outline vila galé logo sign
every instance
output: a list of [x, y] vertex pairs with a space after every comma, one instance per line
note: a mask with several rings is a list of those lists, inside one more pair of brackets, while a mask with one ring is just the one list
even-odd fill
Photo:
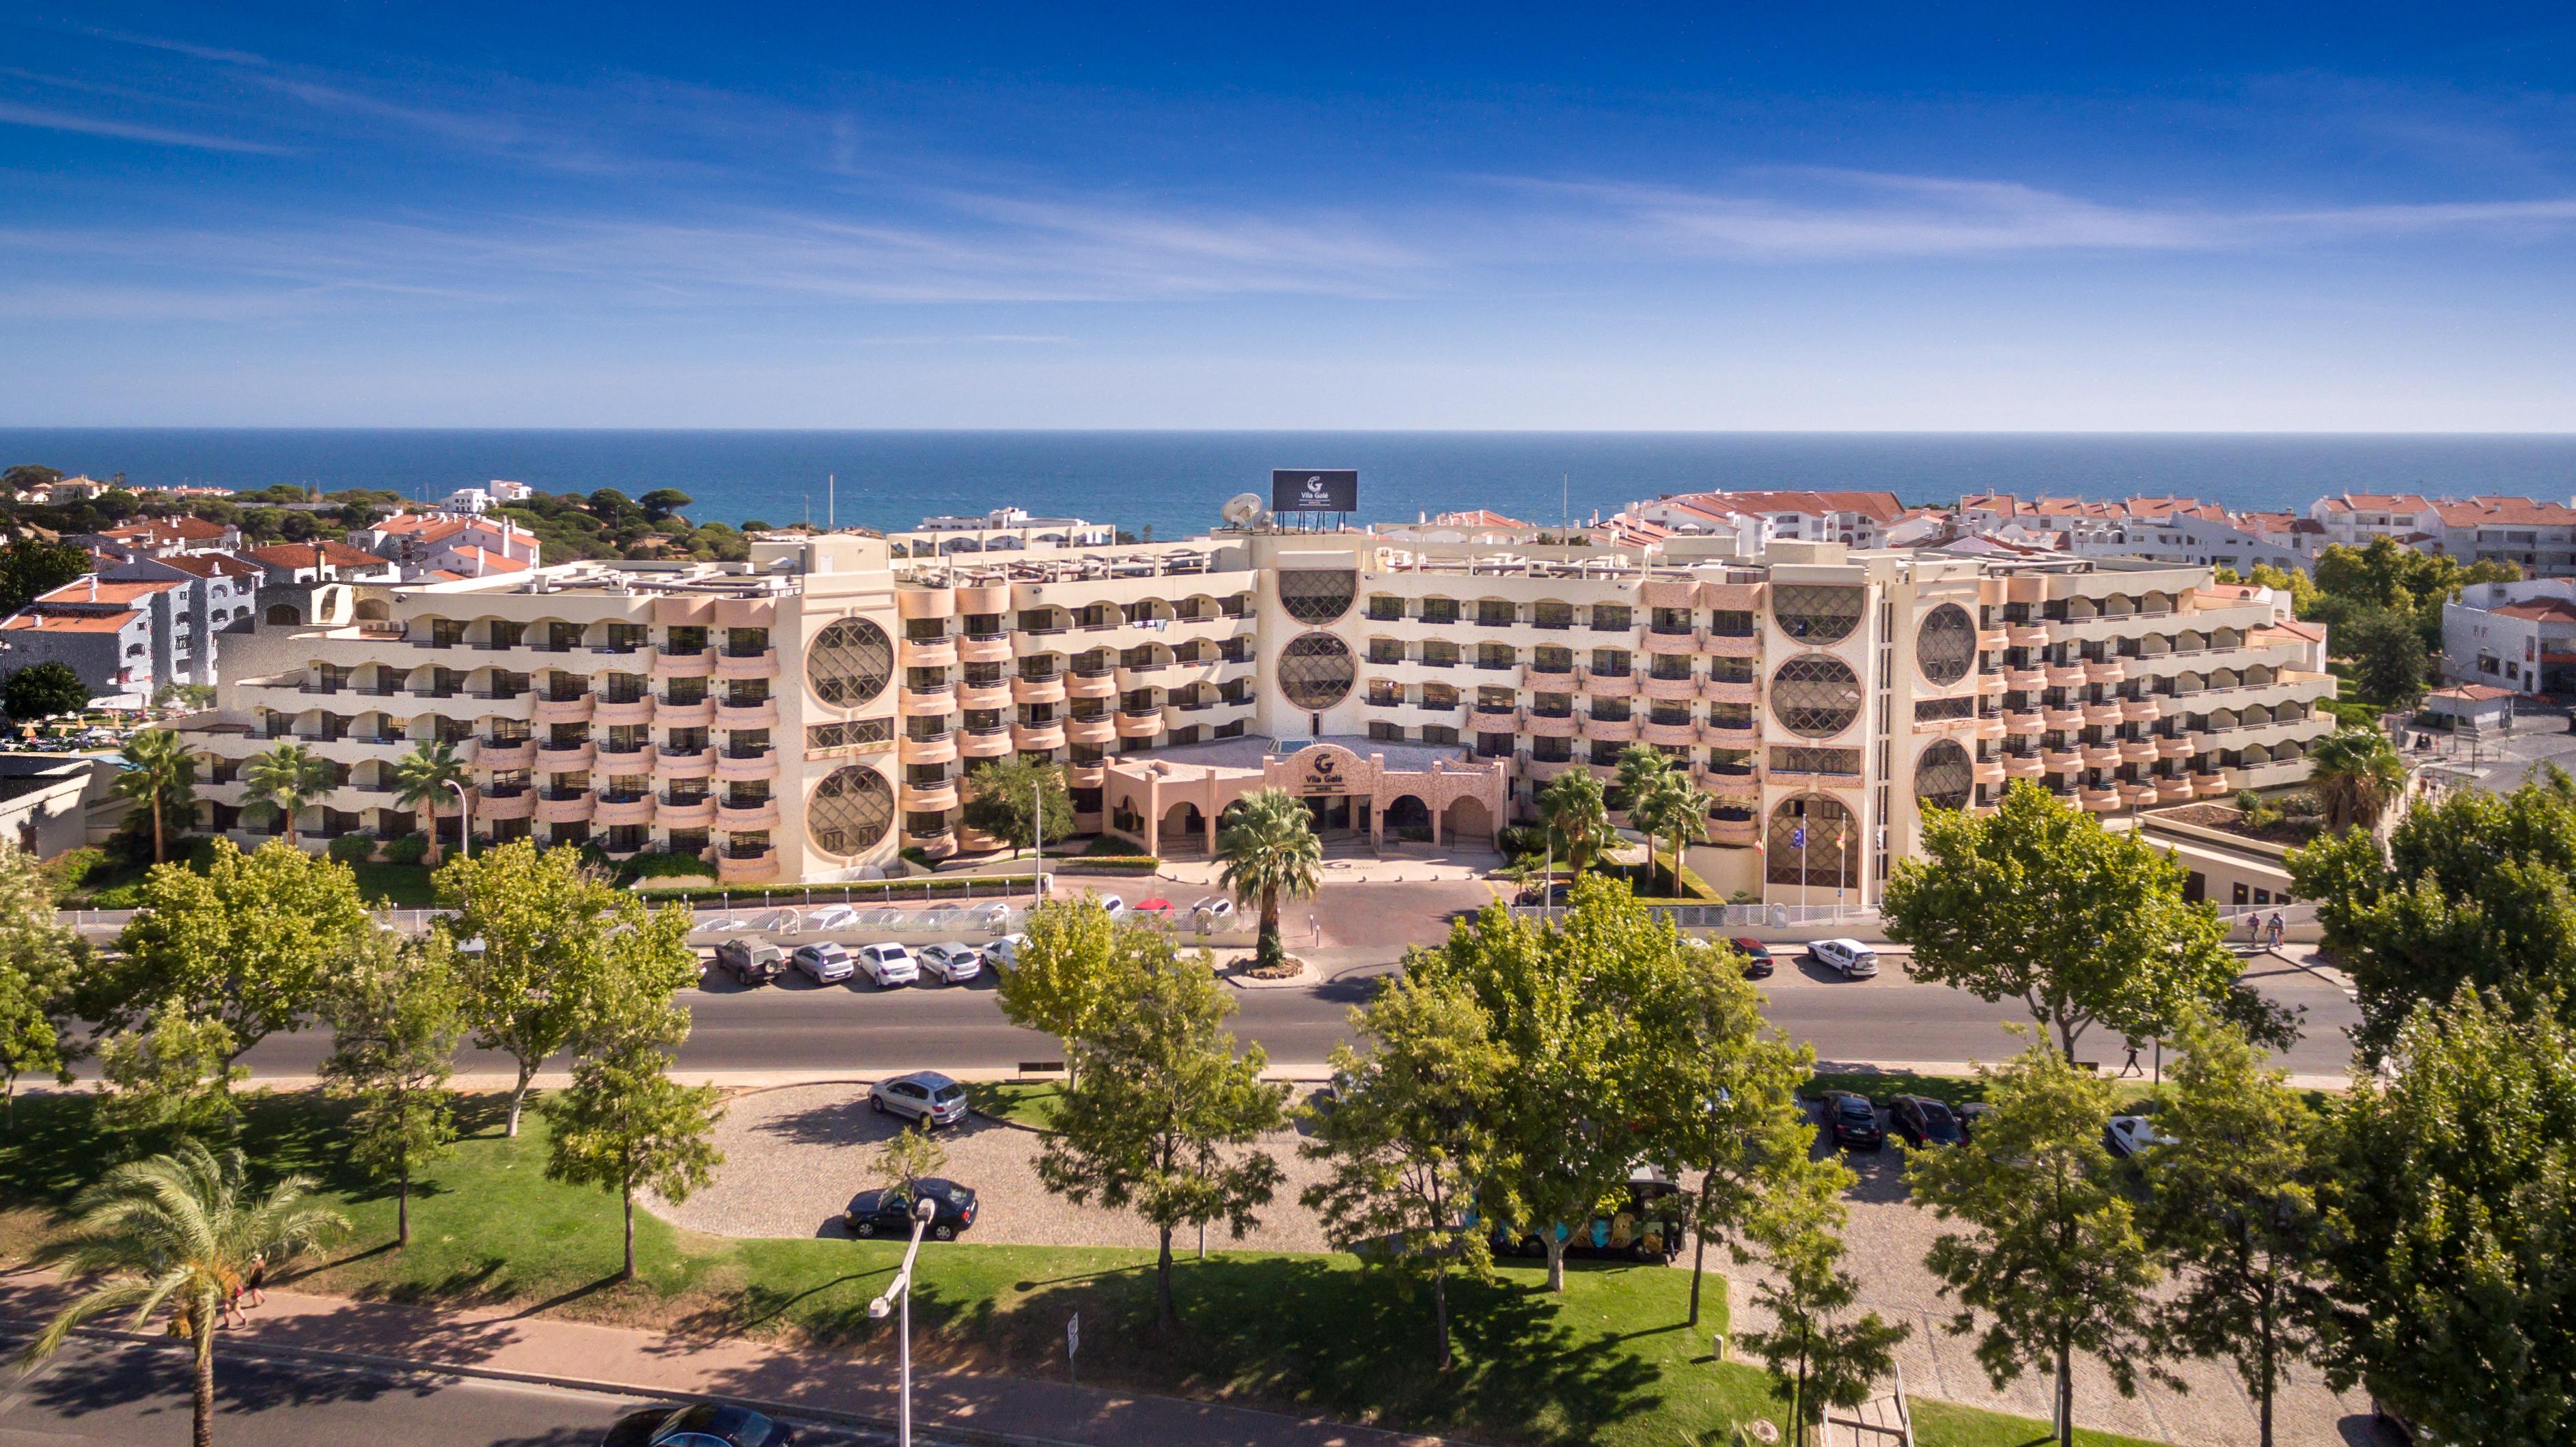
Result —
[[1357, 508], [1357, 471], [1347, 469], [1278, 469], [1273, 471], [1271, 509], [1275, 512], [1351, 512]]
[[1307, 793], [1333, 793], [1341, 791], [1343, 785], [1338, 758], [1329, 754], [1318, 754], [1313, 757], [1309, 773], [1303, 782]]

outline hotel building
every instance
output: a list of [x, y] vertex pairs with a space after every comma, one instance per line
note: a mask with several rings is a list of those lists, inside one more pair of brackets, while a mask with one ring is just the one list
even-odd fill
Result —
[[1741, 557], [1732, 538], [1670, 539], [1650, 558], [1616, 546], [1395, 542], [1369, 533], [1224, 532], [1186, 542], [899, 559], [884, 540], [845, 534], [758, 538], [748, 564], [580, 563], [507, 576], [321, 588], [313, 624], [276, 641], [276, 671], [226, 684], [221, 708], [186, 725], [208, 762], [210, 823], [242, 830], [242, 761], [292, 736], [343, 767], [343, 783], [299, 822], [308, 839], [415, 828], [389, 792], [392, 762], [421, 739], [449, 739], [473, 766], [475, 834], [707, 854], [721, 879], [745, 884], [873, 877], [909, 845], [939, 856], [977, 845], [959, 819], [964, 773], [982, 759], [1038, 754], [1066, 764], [1079, 827], [1173, 858], [1207, 851], [1227, 806], [1265, 784], [1306, 796], [1330, 842], [1483, 841], [1569, 768], [1608, 774], [1620, 750], [1640, 741], [1666, 751], [1713, 797], [1708, 874], [1718, 889], [1791, 903], [1874, 902], [1891, 860], [1915, 848], [1924, 806], [1987, 807], [2017, 777], [2104, 813], [2298, 781], [2309, 742], [2332, 728], [2321, 631], [2288, 622], [2285, 597], [2212, 583], [2207, 569], [2116, 559], [1974, 557], [1783, 540]]

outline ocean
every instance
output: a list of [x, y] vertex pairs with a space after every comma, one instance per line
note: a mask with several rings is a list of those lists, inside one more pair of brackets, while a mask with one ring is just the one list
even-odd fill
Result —
[[2197, 496], [2238, 508], [2301, 510], [2326, 492], [2403, 490], [2459, 496], [2496, 493], [2565, 500], [2576, 488], [2576, 435], [1229, 432], [57, 429], [0, 429], [0, 466], [29, 462], [142, 484], [199, 483], [246, 490], [276, 483], [388, 489], [425, 499], [498, 477], [554, 492], [677, 488], [696, 499], [688, 514], [703, 520], [908, 527], [927, 514], [979, 513], [1007, 504], [1174, 536], [1205, 530], [1230, 495], [1265, 491], [1272, 467], [1358, 469], [1361, 518], [1383, 521], [1478, 505], [1535, 522], [1581, 517], [1666, 493], [1714, 488], [1865, 488], [1890, 490], [1909, 503], [1953, 502], [1964, 493]]

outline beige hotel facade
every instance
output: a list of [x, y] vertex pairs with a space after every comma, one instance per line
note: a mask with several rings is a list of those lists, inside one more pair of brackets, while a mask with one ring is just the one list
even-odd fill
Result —
[[327, 587], [306, 627], [262, 630], [213, 709], [188, 721], [209, 825], [255, 841], [280, 827], [244, 805], [244, 761], [292, 737], [339, 767], [341, 784], [297, 821], [307, 842], [417, 828], [391, 792], [393, 762], [423, 739], [448, 739], [471, 767], [475, 835], [704, 854], [720, 880], [747, 885], [878, 877], [907, 845], [940, 857], [980, 846], [958, 818], [966, 772], [981, 760], [1029, 753], [1065, 763], [1081, 831], [1111, 833], [1169, 858], [1204, 854], [1231, 803], [1265, 785], [1301, 794], [1338, 848], [1485, 844], [1559, 772], [1609, 767], [1632, 742], [1664, 749], [1711, 795], [1712, 884], [1780, 903], [1874, 903], [1890, 862], [1915, 846], [1925, 806], [1986, 807], [2017, 777], [2109, 814], [2303, 779], [2307, 745], [2332, 728], [2321, 638], [2262, 590], [2214, 586], [2206, 569], [2114, 559], [1984, 557], [1787, 542], [1738, 558], [1727, 540], [1672, 540], [1654, 557], [1615, 545], [1393, 543], [1373, 534], [1256, 531], [1175, 542], [908, 559], [857, 533], [759, 538], [749, 564], [579, 563], [491, 579]]

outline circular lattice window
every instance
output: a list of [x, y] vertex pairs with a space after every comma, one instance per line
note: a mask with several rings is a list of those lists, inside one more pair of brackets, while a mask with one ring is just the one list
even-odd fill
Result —
[[1823, 655], [1807, 655], [1785, 661], [1773, 675], [1769, 696], [1773, 714], [1788, 730], [1806, 737], [1823, 738], [1839, 734], [1856, 720], [1863, 700], [1859, 682], [1852, 669], [1839, 659]]
[[806, 670], [812, 691], [826, 703], [845, 708], [866, 704], [884, 690], [893, 674], [893, 649], [886, 633], [874, 622], [861, 618], [842, 618], [828, 625], [817, 635], [807, 651]]
[[1781, 584], [1772, 589], [1772, 612], [1779, 626], [1791, 638], [1817, 646], [1838, 642], [1852, 634], [1861, 620], [1865, 605], [1864, 591], [1856, 587], [1792, 584]]
[[1337, 706], [1348, 696], [1355, 679], [1355, 662], [1346, 644], [1339, 637], [1325, 633], [1308, 633], [1290, 641], [1283, 650], [1276, 669], [1278, 684], [1289, 701], [1302, 710], [1317, 711]]
[[872, 768], [852, 764], [833, 771], [818, 784], [809, 801], [806, 814], [808, 832], [817, 848], [826, 853], [845, 856], [863, 853], [884, 839], [896, 814], [894, 793], [884, 777]]
[[1964, 747], [1954, 740], [1945, 739], [1936, 742], [1922, 752], [1916, 764], [1914, 786], [1918, 805], [1954, 809], [1964, 808], [1971, 796], [1974, 784], [1971, 761]]
[[1837, 800], [1821, 795], [1804, 795], [1785, 800], [1773, 812], [1766, 833], [1766, 882], [1826, 888], [1849, 887], [1859, 883], [1860, 832], [1849, 810]]
[[1964, 678], [1974, 664], [1976, 652], [1976, 632], [1973, 619], [1960, 605], [1944, 603], [1930, 611], [1919, 629], [1916, 650], [1918, 666], [1926, 679], [1939, 687], [1953, 684]]
[[1349, 610], [1356, 598], [1357, 575], [1355, 570], [1319, 569], [1281, 570], [1276, 576], [1276, 585], [1282, 606], [1292, 618], [1310, 625], [1320, 625], [1336, 620]]

